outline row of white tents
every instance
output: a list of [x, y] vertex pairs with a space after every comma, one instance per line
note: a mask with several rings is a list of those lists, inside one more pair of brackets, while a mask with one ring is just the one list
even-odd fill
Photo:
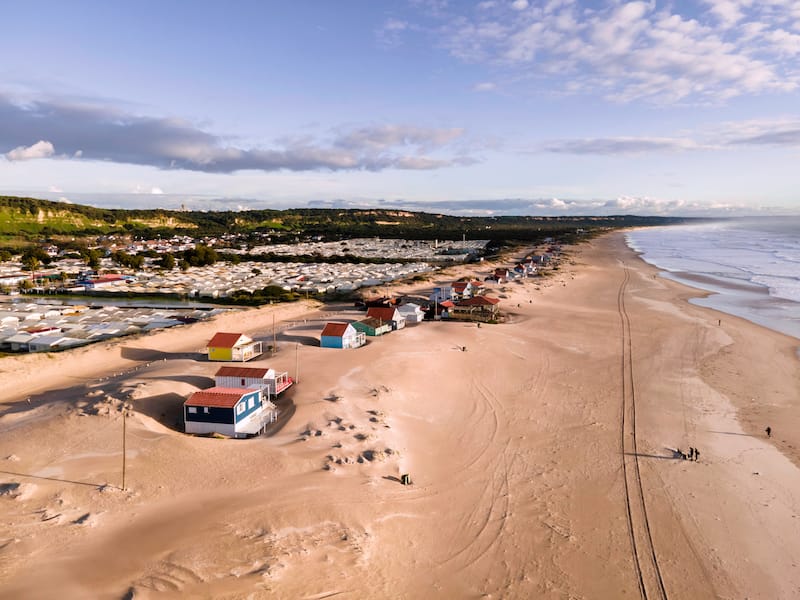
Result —
[[206, 310], [196, 309], [162, 309], [107, 306], [95, 307], [15, 302], [0, 303], [0, 350], [16, 352], [56, 351], [92, 343], [105, 339], [179, 325], [195, 320], [203, 320], [219, 313], [221, 309]]

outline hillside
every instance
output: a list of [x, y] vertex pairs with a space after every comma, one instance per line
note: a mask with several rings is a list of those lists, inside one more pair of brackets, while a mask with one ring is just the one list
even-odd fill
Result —
[[465, 217], [395, 210], [321, 209], [262, 210], [209, 212], [195, 211], [103, 209], [84, 205], [60, 203], [41, 199], [0, 196], [0, 244], [8, 245], [23, 244], [65, 236], [82, 237], [123, 233], [146, 237], [161, 235], [185, 234], [197, 237], [234, 233], [247, 234], [270, 230], [277, 237], [304, 235], [310, 236], [321, 235], [328, 239], [358, 236], [375, 236], [414, 239], [458, 239], [462, 236], [492, 240], [533, 239], [548, 235], [600, 228], [667, 224], [686, 220], [677, 218], [622, 216], [594, 217], [545, 217], [523, 216], [488, 217]]

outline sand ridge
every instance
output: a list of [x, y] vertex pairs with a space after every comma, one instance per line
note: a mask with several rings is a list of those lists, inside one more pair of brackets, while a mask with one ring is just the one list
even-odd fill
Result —
[[[343, 307], [287, 306], [232, 313], [206, 323], [54, 356], [28, 356], [1, 361], [0, 383], [10, 391], [0, 405], [0, 485], [0, 557], [0, 597], [135, 598], [320, 598], [328, 596], [390, 598], [610, 598], [641, 597], [627, 520], [620, 443], [621, 378], [619, 293], [627, 267], [626, 299], [637, 410], [637, 458], [654, 550], [669, 598], [731, 597], [790, 598], [800, 591], [800, 576], [793, 562], [799, 549], [796, 418], [797, 341], [742, 321], [687, 304], [686, 299], [698, 293], [663, 279], [625, 247], [620, 232], [569, 249], [567, 260], [549, 278], [492, 286], [509, 318], [493, 326], [437, 322], [411, 326], [349, 352], [318, 348], [313, 339], [327, 319], [354, 314]], [[191, 391], [210, 386], [217, 364], [203, 360], [200, 350], [215, 330], [242, 330], [268, 341], [277, 310], [279, 352], [256, 361], [300, 376], [290, 393], [297, 412], [275, 437], [226, 440], [185, 436], [174, 429], [174, 409]], [[396, 286], [409, 295], [470, 272], [482, 278], [494, 265], [461, 266], [428, 282]], [[120, 490], [122, 402], [133, 405], [127, 424], [127, 491]], [[700, 447], [700, 462], [681, 461], [674, 450]], [[776, 432], [770, 441], [760, 433], [767, 415]], [[403, 487], [396, 479], [409, 472], [415, 484]], [[770, 371], [752, 367], [768, 354]], [[751, 400], [768, 394], [766, 406]]]

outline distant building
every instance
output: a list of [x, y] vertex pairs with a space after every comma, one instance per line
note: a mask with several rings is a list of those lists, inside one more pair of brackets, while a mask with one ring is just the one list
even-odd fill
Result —
[[449, 317], [455, 319], [461, 319], [481, 321], [496, 321], [499, 317], [499, 299], [483, 296], [477, 296], [458, 302], [449, 311]]
[[249, 337], [241, 333], [228, 333], [220, 332], [215, 334], [208, 344], [208, 360], [215, 361], [245, 362], [262, 354], [262, 342], [258, 341], [254, 341]]
[[364, 333], [356, 330], [352, 325], [347, 323], [329, 322], [325, 326], [321, 334], [320, 346], [328, 348], [339, 348], [343, 349], [350, 348], [357, 348], [366, 344], [366, 337]]
[[429, 301], [432, 303], [441, 303], [441, 302], [453, 299], [453, 290], [452, 286], [438, 286], [434, 287], [433, 291], [429, 297]]
[[367, 316], [378, 319], [383, 322], [387, 322], [391, 324], [392, 330], [398, 330], [404, 328], [406, 324], [405, 317], [394, 307], [375, 307], [367, 309]]
[[456, 301], [469, 298], [473, 295], [472, 283], [468, 281], [467, 282], [459, 281], [455, 282], [451, 285], [452, 293], [452, 299]]
[[372, 337], [379, 336], [392, 331], [392, 328], [390, 322], [384, 322], [372, 317], [367, 317], [367, 318], [351, 323], [351, 324], [357, 331], [362, 332], [366, 335]]
[[425, 316], [425, 313], [421, 306], [415, 303], [407, 303], [396, 308], [405, 319], [407, 323], [419, 323], [423, 321]]
[[261, 389], [252, 389], [213, 387], [192, 394], [184, 403], [185, 432], [192, 434], [204, 434], [217, 433], [236, 438], [248, 437], [262, 432], [268, 424], [274, 421], [277, 415], [275, 405], [268, 401], [264, 401]]

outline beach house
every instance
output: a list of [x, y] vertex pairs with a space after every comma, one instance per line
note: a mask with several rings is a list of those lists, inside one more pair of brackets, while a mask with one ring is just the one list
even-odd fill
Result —
[[457, 302], [449, 311], [449, 317], [453, 319], [459, 319], [479, 321], [495, 321], [499, 319], [499, 299], [482, 296], [475, 296], [475, 297]]
[[472, 283], [468, 281], [459, 281], [453, 283], [451, 287], [452, 291], [452, 299], [456, 301], [466, 299], [472, 297], [473, 294]]
[[362, 332], [367, 336], [373, 337], [382, 335], [391, 331], [391, 324], [372, 317], [367, 317], [367, 318], [351, 323], [351, 324], [357, 331]]
[[325, 326], [321, 334], [320, 346], [326, 348], [338, 348], [342, 349], [351, 348], [357, 348], [366, 344], [366, 337], [365, 333], [357, 331], [350, 323], [329, 322]]
[[391, 324], [392, 330], [396, 330], [404, 328], [406, 324], [405, 317], [394, 307], [374, 307], [367, 310], [367, 317], [370, 317], [378, 319], [383, 322], [387, 322]]
[[184, 403], [185, 432], [192, 434], [205, 434], [216, 433], [236, 438], [243, 438], [259, 434], [278, 416], [275, 405], [265, 400], [261, 389], [252, 389], [217, 387], [207, 389], [194, 392]]
[[275, 369], [265, 367], [221, 366], [215, 374], [215, 383], [217, 387], [262, 389], [267, 399], [275, 397], [290, 387], [294, 382], [287, 372], [276, 373]]
[[241, 333], [233, 333], [217, 332], [209, 342], [207, 347], [208, 359], [214, 361], [245, 362], [261, 354], [262, 352], [262, 342], [253, 340], [249, 337]]
[[415, 303], [406, 303], [397, 308], [401, 315], [405, 318], [406, 322], [410, 324], [423, 322], [425, 313], [421, 306]]

